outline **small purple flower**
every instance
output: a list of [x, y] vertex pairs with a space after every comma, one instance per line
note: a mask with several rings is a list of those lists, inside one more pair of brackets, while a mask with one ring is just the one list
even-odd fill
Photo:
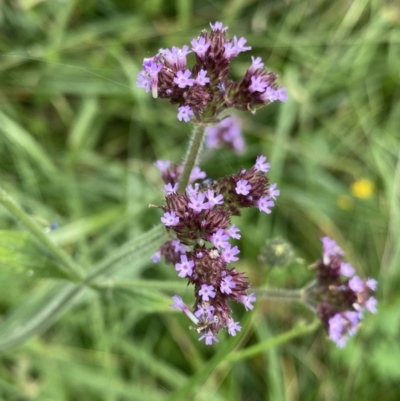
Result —
[[203, 86], [211, 81], [209, 77], [206, 77], [207, 71], [202, 69], [199, 72], [197, 77], [195, 81], [198, 85]]
[[278, 100], [278, 95], [276, 90], [271, 87], [267, 87], [265, 91], [261, 96], [261, 99], [264, 101], [274, 102], [274, 101]]
[[169, 167], [171, 166], [171, 162], [167, 160], [168, 161], [158, 160], [153, 164], [160, 170], [161, 173], [166, 172]]
[[235, 256], [236, 255], [240, 253], [240, 251], [237, 246], [232, 247], [229, 243], [228, 243], [226, 247], [224, 249], [221, 254], [222, 259], [227, 263], [234, 262], [239, 260], [240, 259]]
[[163, 216], [162, 218], [161, 216], [161, 222], [167, 227], [172, 226], [176, 226], [179, 222], [179, 218], [176, 214], [176, 213], [172, 211], [173, 212], [165, 212]]
[[239, 324], [239, 322], [234, 322], [233, 319], [230, 319], [230, 320], [227, 327], [228, 329], [228, 333], [232, 336], [236, 336], [236, 332], [237, 332], [241, 331], [241, 327]]
[[261, 76], [252, 76], [251, 79], [251, 83], [249, 87], [249, 90], [251, 93], [256, 92], [264, 92], [268, 84], [267, 83], [263, 81]]
[[208, 191], [207, 189], [207, 197], [209, 202], [212, 206], [219, 205], [223, 204], [223, 195], [221, 194], [217, 194], [219, 195], [215, 196], [214, 190], [209, 189]]
[[257, 157], [256, 162], [254, 168], [256, 171], [260, 171], [265, 173], [269, 171], [270, 167], [270, 163], [268, 162], [266, 162], [266, 157], [262, 155]]
[[241, 237], [240, 233], [240, 229], [234, 224], [232, 224], [226, 231], [228, 235], [232, 238], [236, 239], [240, 239]]
[[218, 31], [216, 30], [225, 31], [229, 28], [227, 27], [223, 27], [223, 24], [224, 23], [216, 21], [218, 22], [213, 23], [215, 24], [210, 23], [210, 25], [213, 31]]
[[203, 305], [198, 308], [198, 309], [195, 313], [194, 312], [195, 316], [199, 318], [211, 320], [213, 317], [213, 312], [215, 308], [211, 305]]
[[199, 166], [194, 166], [191, 172], [189, 180], [191, 182], [201, 179], [203, 179], [203, 181], [206, 177], [206, 173], [202, 171], [201, 170]]
[[153, 254], [152, 258], [152, 262], [155, 263], [156, 263], [160, 262], [161, 258], [161, 253], [162, 252], [158, 251], [157, 252]]
[[237, 51], [233, 43], [232, 42], [228, 42], [224, 44], [225, 51], [224, 52], [224, 57], [229, 60], [229, 59], [233, 58], [237, 55]]
[[194, 262], [195, 261], [189, 260], [188, 260], [186, 255], [181, 255], [181, 263], [177, 263], [175, 266], [175, 270], [179, 272], [178, 276], [181, 277], [191, 276], [193, 272]]
[[189, 70], [185, 70], [184, 72], [182, 71], [178, 71], [176, 74], [176, 78], [175, 76], [174, 81], [178, 86], [180, 88], [184, 88], [188, 86], [193, 86], [193, 85], [195, 81], [194, 79], [190, 79], [191, 71]]
[[347, 277], [352, 277], [355, 273], [355, 269], [348, 263], [342, 262], [340, 266], [340, 274]]
[[182, 254], [186, 252], [186, 248], [184, 244], [181, 243], [179, 239], [175, 239], [171, 241], [171, 245], [173, 246], [175, 253], [177, 253]]
[[346, 321], [342, 316], [341, 314], [337, 314], [330, 318], [329, 321], [329, 331], [328, 331], [330, 339], [336, 343], [338, 347], [343, 348], [347, 340], [347, 335], [346, 338], [343, 334], [345, 327]]
[[360, 319], [360, 314], [357, 312], [344, 312], [342, 313], [336, 313], [333, 317], [329, 319], [329, 336], [332, 341], [336, 343], [338, 347], [343, 348], [350, 336], [354, 335], [356, 333]]
[[178, 55], [180, 51], [180, 49], [174, 46], [173, 46], [171, 50], [169, 49], [160, 49], [160, 53], [161, 53], [163, 58], [168, 62], [166, 63], [177, 65], [178, 63]]
[[336, 258], [338, 257], [342, 258], [344, 254], [343, 250], [339, 247], [335, 241], [328, 237], [322, 237], [321, 240], [323, 244], [323, 261], [325, 265], [329, 265], [332, 258]]
[[206, 52], [210, 46], [210, 42], [207, 42], [205, 38], [203, 37], [198, 38], [200, 39], [193, 39], [191, 42], [192, 46], [192, 50], [196, 53], [198, 57], [202, 58], [204, 57]]
[[187, 186], [186, 191], [186, 192], [188, 195], [190, 197], [194, 195], [197, 195], [199, 187], [199, 184], [196, 183], [194, 186], [191, 184]]
[[218, 229], [215, 233], [211, 235], [210, 240], [217, 249], [225, 248], [228, 244], [229, 236], [223, 229]]
[[256, 298], [253, 293], [250, 294], [245, 296], [242, 296], [240, 300], [243, 303], [246, 310], [246, 311], [254, 309], [254, 305], [251, 304], [256, 301]]
[[187, 308], [186, 304], [185, 304], [180, 296], [176, 295], [175, 294], [172, 298], [174, 302], [174, 304], [169, 305], [174, 309], [178, 309], [183, 311], [183, 310]]
[[162, 50], [162, 55], [165, 60], [170, 64], [175, 65], [175, 67], [179, 70], [183, 70], [186, 66], [186, 56], [191, 52], [188, 47], [189, 46], [185, 45], [180, 49], [174, 46], [173, 46], [171, 50], [168, 49]]
[[158, 96], [158, 74], [161, 70], [163, 66], [159, 63], [155, 63], [152, 59], [145, 59], [143, 65], [144, 69], [150, 77], [150, 84], [152, 91], [152, 96], [155, 98], [159, 97]]
[[167, 195], [171, 195], [172, 193], [176, 193], [178, 189], [178, 183], [175, 183], [173, 186], [171, 183], [167, 183], [169, 184], [164, 185], [165, 192]]
[[236, 284], [232, 276], [228, 275], [221, 280], [220, 289], [221, 292], [227, 294], [231, 294], [233, 289], [236, 287]]
[[238, 180], [237, 184], [236, 185], [235, 191], [237, 194], [248, 195], [251, 189], [251, 185], [249, 184], [247, 180]]
[[180, 296], [175, 295], [172, 298], [174, 302], [175, 303], [170, 305], [172, 308], [180, 310], [185, 313], [187, 317], [189, 317], [190, 320], [197, 325], [198, 323], [199, 325], [199, 320], [190, 310], [186, 304], [185, 304]]
[[194, 113], [190, 106], [185, 105], [178, 107], [178, 113], [177, 117], [179, 121], [183, 121], [188, 122], [190, 121], [190, 116], [194, 115]]
[[282, 102], [286, 102], [288, 98], [287, 92], [286, 88], [282, 87], [280, 89], [279, 87], [277, 91], [276, 92], [277, 100], [281, 101]]
[[274, 206], [274, 203], [269, 196], [264, 196], [260, 198], [257, 204], [258, 207], [261, 212], [266, 212], [264, 213], [270, 214], [271, 212], [270, 208]]
[[372, 313], [374, 313], [374, 315], [377, 311], [377, 302], [376, 298], [371, 296], [366, 302], [365, 305], [366, 309]]
[[348, 284], [350, 289], [355, 292], [361, 292], [364, 290], [365, 284], [363, 280], [358, 276], [355, 276], [350, 279]]
[[264, 68], [264, 63], [262, 61], [261, 57], [257, 57], [251, 56], [252, 62], [251, 67], [250, 67], [252, 71], [256, 71], [255, 70]]
[[208, 302], [210, 297], [213, 298], [215, 297], [216, 293], [213, 286], [212, 285], [202, 284], [200, 291], [199, 289], [199, 294], [202, 298], [203, 301], [207, 301]]
[[187, 206], [196, 212], [200, 212], [204, 210], [208, 209], [208, 205], [205, 201], [205, 194], [203, 193], [196, 193], [198, 194], [191, 195], [189, 199], [190, 201]]
[[276, 200], [276, 197], [280, 195], [280, 190], [276, 188], [277, 186], [276, 182], [269, 187], [269, 193], [270, 197], [274, 200]]
[[376, 291], [377, 287], [378, 284], [376, 280], [374, 279], [369, 278], [366, 282], [366, 286], [373, 291]]
[[149, 92], [151, 87], [151, 78], [143, 71], [142, 71], [138, 73], [137, 77], [137, 81], [136, 83], [137, 87], [142, 88], [144, 88], [146, 92]]
[[250, 46], [244, 46], [247, 41], [246, 39], [242, 37], [243, 38], [237, 39], [236, 35], [235, 37], [234, 35], [233, 39], [235, 47], [237, 53], [247, 51], [252, 49], [252, 47]]
[[178, 49], [177, 56], [178, 65], [178, 69], [184, 69], [186, 66], [186, 56], [192, 51], [190, 51], [188, 46], [186, 45], [185, 45], [181, 48], [183, 49]]
[[205, 339], [205, 344], [207, 345], [211, 345], [213, 341], [215, 342], [219, 342], [219, 341], [216, 336], [215, 336], [211, 330], [209, 330], [209, 331], [202, 335], [199, 339], [200, 342], [203, 339]]

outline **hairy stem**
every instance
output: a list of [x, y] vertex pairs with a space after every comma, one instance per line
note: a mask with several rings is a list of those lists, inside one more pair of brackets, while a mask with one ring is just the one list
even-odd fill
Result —
[[195, 126], [184, 161], [184, 168], [179, 184], [178, 191], [183, 192], [186, 188], [189, 183], [189, 179], [193, 168], [197, 164], [199, 155], [202, 149], [203, 140], [206, 126], [202, 124], [199, 124]]
[[270, 288], [260, 288], [255, 290], [256, 294], [262, 297], [268, 299], [273, 299], [286, 302], [296, 302], [305, 303], [305, 293], [304, 289], [292, 289]]

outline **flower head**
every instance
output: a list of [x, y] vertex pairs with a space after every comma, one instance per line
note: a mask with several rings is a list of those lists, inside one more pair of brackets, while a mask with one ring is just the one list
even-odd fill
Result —
[[323, 249], [322, 259], [319, 261], [317, 269], [317, 282], [306, 291], [306, 296], [308, 304], [315, 306], [319, 317], [322, 321], [329, 335], [329, 338], [336, 343], [338, 347], [343, 347], [351, 336], [355, 334], [364, 315], [365, 310], [375, 314], [377, 310], [377, 300], [371, 294], [376, 288], [376, 281], [372, 279], [365, 280], [355, 274], [355, 269], [348, 263], [344, 261], [344, 251], [338, 246], [336, 242], [328, 237], [321, 238]]
[[237, 153], [242, 153], [244, 149], [245, 145], [244, 139], [242, 133], [241, 127], [241, 123], [240, 119], [234, 116], [229, 116], [218, 123], [206, 129], [206, 146], [209, 148], [216, 148], [225, 147], [233, 150]]
[[[190, 41], [191, 47], [185, 45], [180, 48], [174, 46], [170, 49], [160, 49], [156, 55], [143, 61], [143, 69], [138, 73], [137, 86], [151, 92], [154, 97], [169, 99], [171, 103], [179, 105], [178, 120], [188, 122], [192, 116], [197, 122], [216, 123], [224, 110], [231, 108], [242, 110], [249, 110], [254, 113], [259, 108], [277, 100], [285, 101], [287, 97], [286, 90], [277, 86], [275, 74], [266, 70], [260, 57], [251, 57], [252, 63], [240, 80], [234, 81], [230, 75], [230, 65], [233, 59], [240, 53], [251, 50], [245, 38], [234, 36], [231, 40], [227, 36], [227, 28], [220, 21], [210, 25], [212, 32], [203, 31], [195, 38]], [[193, 51], [195, 55], [195, 63], [191, 66], [187, 65], [187, 55]]]
[[[253, 309], [254, 293], [248, 294], [249, 283], [245, 275], [229, 265], [239, 260], [239, 247], [230, 243], [230, 239], [237, 239], [241, 237], [239, 228], [230, 222], [230, 216], [240, 215], [240, 209], [250, 207], [259, 208], [264, 199], [268, 197], [271, 189], [268, 184], [268, 179], [265, 174], [265, 157], [258, 157], [258, 168], [243, 169], [230, 176], [189, 185], [184, 193], [175, 191], [177, 183], [182, 172], [179, 164], [158, 163], [166, 188], [165, 206], [160, 207], [164, 213], [162, 220], [166, 226], [171, 237], [160, 249], [156, 259], [165, 258], [166, 262], [174, 265], [179, 277], [185, 278], [194, 288], [195, 300], [193, 311], [182, 309], [192, 321], [197, 318], [196, 327], [208, 345], [216, 341], [216, 334], [222, 329], [227, 330], [230, 335], [235, 335], [240, 329], [240, 325], [232, 318], [231, 301], [242, 303], [247, 311]], [[192, 170], [193, 179], [204, 179], [206, 174], [198, 168]], [[374, 303], [370, 301], [372, 309]]]

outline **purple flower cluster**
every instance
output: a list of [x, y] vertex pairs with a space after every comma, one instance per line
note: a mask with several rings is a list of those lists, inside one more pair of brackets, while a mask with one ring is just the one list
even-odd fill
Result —
[[308, 301], [316, 306], [317, 313], [324, 325], [329, 335], [329, 338], [333, 341], [340, 347], [344, 347], [348, 339], [356, 333], [361, 320], [365, 311], [376, 313], [377, 299], [371, 294], [377, 289], [377, 282], [373, 279], [362, 279], [355, 274], [355, 269], [348, 263], [344, 261], [344, 253], [334, 240], [324, 236], [321, 240], [323, 245], [323, 258], [318, 262], [317, 273], [317, 280], [315, 284], [307, 290]]
[[218, 148], [224, 146], [235, 151], [237, 153], [241, 153], [244, 149], [245, 144], [244, 139], [242, 135], [240, 119], [234, 116], [229, 116], [221, 121], [215, 125], [207, 128], [206, 133], [206, 146], [209, 148]]
[[[252, 57], [252, 63], [241, 80], [235, 82], [229, 78], [230, 73], [229, 66], [231, 62], [239, 53], [251, 50], [250, 46], [245, 46], [246, 39], [234, 37], [228, 41], [226, 34], [227, 27], [223, 27], [221, 21], [211, 25], [211, 33], [203, 30], [198, 37], [191, 41], [191, 47], [185, 45], [181, 48], [162, 49], [154, 56], [143, 61], [143, 70], [138, 73], [137, 86], [144, 88], [147, 92], [151, 90], [153, 97], [157, 97], [169, 99], [171, 103], [179, 105], [178, 112], [178, 120], [188, 122], [193, 118], [198, 122], [216, 122], [221, 112], [226, 109], [233, 107], [240, 110], [247, 110], [254, 112], [259, 108], [276, 100], [283, 101], [287, 100], [286, 88], [279, 88], [276, 84], [276, 74], [266, 71], [260, 57]], [[187, 55], [194, 52], [195, 58], [195, 64], [189, 69], [187, 65]]]
[[[264, 156], [259, 156], [254, 166], [248, 170], [242, 170], [237, 174], [219, 179], [207, 184], [189, 184], [184, 194], [171, 190], [166, 191], [166, 206], [160, 207], [164, 212], [161, 220], [174, 238], [165, 243], [153, 257], [153, 261], [158, 262], [163, 255], [167, 262], [174, 264], [178, 276], [187, 279], [189, 283], [194, 285], [196, 298], [193, 314], [178, 296], [174, 297], [173, 307], [182, 310], [196, 325], [207, 345], [217, 340], [216, 333], [225, 328], [231, 336], [241, 329], [239, 324], [232, 319], [228, 301], [232, 300], [243, 304], [246, 310], [253, 309], [254, 294], [247, 294], [249, 283], [245, 275], [228, 264], [238, 261], [239, 248], [229, 242], [233, 239], [240, 239], [240, 231], [236, 225], [230, 223], [230, 216], [240, 215], [240, 208], [255, 207], [268, 214], [274, 205], [273, 199], [280, 192], [270, 185], [265, 174], [270, 167]], [[180, 178], [176, 173], [177, 167], [164, 162], [158, 162], [165, 183], [170, 185], [169, 189], [176, 187], [176, 182], [170, 177]]]

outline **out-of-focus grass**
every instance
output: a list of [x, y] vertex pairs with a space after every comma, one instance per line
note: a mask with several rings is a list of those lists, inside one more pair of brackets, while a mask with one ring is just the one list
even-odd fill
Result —
[[[231, 360], [237, 339], [220, 337], [220, 344], [209, 349], [199, 342], [184, 317], [169, 310], [168, 295], [178, 292], [191, 302], [191, 293], [177, 280], [171, 266], [144, 264], [147, 256], [122, 251], [116, 277], [112, 274], [96, 287], [73, 299], [71, 307], [42, 334], [2, 354], [0, 366], [0, 395], [6, 400], [145, 400], [332, 400], [363, 399], [398, 400], [400, 393], [394, 384], [400, 379], [399, 313], [400, 219], [400, 127], [399, 77], [400, 9], [396, 2], [364, 0], [329, 2], [325, 0], [273, 2], [261, 1], [198, 2], [124, 1], [21, 1], [0, 3], [0, 183], [44, 231], [55, 221], [60, 226], [50, 235], [86, 272], [126, 242], [158, 223], [160, 213], [147, 205], [162, 203], [161, 181], [152, 163], [157, 159], [181, 160], [190, 128], [176, 119], [176, 107], [152, 98], [134, 86], [142, 60], [163, 47], [187, 45], [209, 21], [222, 20], [229, 26], [230, 35], [246, 36], [254, 55], [262, 56], [268, 67], [280, 73], [280, 82], [287, 87], [291, 99], [285, 104], [274, 104], [253, 116], [243, 113], [248, 150], [242, 157], [223, 150], [206, 156], [202, 166], [212, 178], [251, 165], [258, 154], [266, 154], [272, 163], [271, 178], [282, 190], [272, 216], [245, 213], [237, 222], [242, 231], [240, 269], [246, 270], [254, 285], [261, 285], [266, 268], [255, 261], [265, 239], [279, 235], [292, 241], [298, 256], [311, 263], [320, 256], [319, 236], [329, 234], [339, 242], [360, 274], [379, 278], [379, 314], [367, 317], [359, 333], [344, 350], [337, 350], [320, 330], [242, 360]], [[18, 332], [21, 316], [34, 322], [38, 305], [56, 306], [69, 290], [54, 274], [54, 256], [44, 252], [2, 208], [0, 215], [0, 314], [15, 317], [8, 325]], [[260, 302], [240, 345], [249, 346], [277, 336], [312, 318], [308, 311], [292, 306]], [[295, 288], [313, 277], [303, 264], [268, 274], [269, 283]], [[362, 177], [374, 183], [375, 190], [368, 199], [359, 199], [351, 193], [351, 185]], [[244, 54], [236, 60], [234, 73], [238, 76], [248, 67], [250, 54]]]

